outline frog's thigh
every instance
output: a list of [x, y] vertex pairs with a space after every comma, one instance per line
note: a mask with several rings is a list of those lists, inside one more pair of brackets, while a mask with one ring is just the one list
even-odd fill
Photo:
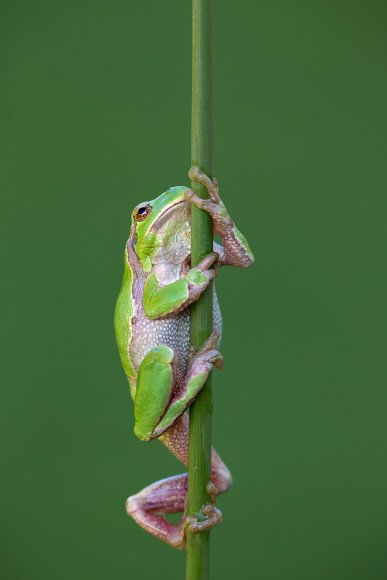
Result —
[[165, 345], [160, 344], [149, 351], [144, 357], [138, 370], [136, 393], [134, 403], [135, 426], [134, 430], [137, 437], [146, 441], [150, 439], [151, 434], [163, 415], [170, 401], [174, 383], [174, 350]]

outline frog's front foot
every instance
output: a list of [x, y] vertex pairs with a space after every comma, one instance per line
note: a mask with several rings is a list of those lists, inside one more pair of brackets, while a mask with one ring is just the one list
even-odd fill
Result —
[[216, 245], [215, 247], [220, 250], [219, 260], [217, 266], [226, 264], [244, 268], [251, 266], [254, 261], [254, 257], [246, 239], [236, 227], [219, 195], [219, 189], [217, 179], [211, 179], [196, 166], [190, 168], [188, 175], [191, 180], [199, 183], [206, 187], [210, 199], [202, 199], [191, 190], [189, 188], [185, 193], [185, 199], [193, 204], [197, 207], [208, 212], [213, 220], [214, 233], [219, 235], [222, 239], [223, 247]]
[[207, 175], [197, 166], [192, 166], [188, 172], [188, 176], [192, 181], [196, 181], [200, 183], [206, 187], [211, 198], [214, 201], [220, 202], [220, 198], [218, 194], [219, 190], [218, 182], [216, 178], [210, 179], [208, 175]]
[[185, 194], [186, 199], [198, 207], [208, 212], [211, 216], [217, 233], [224, 235], [233, 228], [233, 223], [218, 193], [218, 183], [216, 179], [212, 180], [196, 166], [190, 168], [188, 175], [191, 180], [200, 183], [206, 187], [210, 199], [202, 199], [191, 190], [187, 190]]
[[210, 502], [204, 505], [200, 511], [191, 515], [186, 517], [186, 525], [191, 532], [195, 533], [208, 530], [222, 523], [222, 513], [219, 509], [215, 507], [215, 502], [218, 491], [215, 485], [211, 482], [206, 486], [210, 497]]
[[217, 274], [217, 262], [219, 258], [219, 254], [213, 251], [206, 256], [194, 267], [190, 269], [186, 275], [186, 280], [188, 281], [189, 301], [190, 303], [198, 299], [204, 290]]

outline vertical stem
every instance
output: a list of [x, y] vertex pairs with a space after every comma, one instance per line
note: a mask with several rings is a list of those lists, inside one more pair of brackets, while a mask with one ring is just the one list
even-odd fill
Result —
[[[192, 0], [192, 108], [191, 151], [192, 165], [197, 165], [210, 176], [212, 168], [212, 90], [211, 67], [211, 0]], [[198, 512], [209, 499], [206, 488], [211, 476], [211, 436], [212, 398], [211, 377], [190, 409], [189, 460], [188, 514]], [[187, 531], [187, 557], [186, 580], [209, 580], [209, 531], [193, 534]], [[211, 285], [191, 308], [191, 344], [198, 349], [212, 332], [213, 322], [213, 290]], [[212, 221], [208, 213], [192, 206], [191, 228], [192, 232], [191, 246], [192, 266], [196, 264], [213, 249]], [[192, 181], [192, 189], [203, 198], [207, 196], [206, 188]]]

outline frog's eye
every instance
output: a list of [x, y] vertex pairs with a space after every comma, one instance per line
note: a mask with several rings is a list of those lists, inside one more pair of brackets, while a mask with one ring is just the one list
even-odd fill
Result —
[[151, 213], [153, 207], [149, 204], [144, 204], [137, 207], [134, 212], [134, 219], [136, 222], [140, 222], [145, 220], [147, 216]]

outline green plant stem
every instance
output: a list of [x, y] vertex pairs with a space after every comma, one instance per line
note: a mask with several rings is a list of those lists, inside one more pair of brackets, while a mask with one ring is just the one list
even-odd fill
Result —
[[[212, 90], [211, 67], [211, 0], [192, 0], [192, 116], [191, 139], [191, 165], [198, 165], [206, 174], [211, 175], [212, 165]], [[199, 511], [209, 500], [206, 488], [211, 476], [211, 437], [212, 399], [211, 376], [190, 409], [189, 454], [188, 514], [192, 514]], [[191, 533], [187, 531], [187, 557], [186, 580], [207, 580], [209, 576], [209, 532]], [[191, 344], [198, 349], [212, 332], [213, 324], [212, 284], [191, 308]], [[212, 221], [208, 213], [192, 206], [191, 228], [192, 232], [191, 247], [192, 265], [196, 265], [205, 255], [212, 251], [213, 244]], [[202, 197], [207, 197], [207, 189], [192, 181], [192, 189]]]

